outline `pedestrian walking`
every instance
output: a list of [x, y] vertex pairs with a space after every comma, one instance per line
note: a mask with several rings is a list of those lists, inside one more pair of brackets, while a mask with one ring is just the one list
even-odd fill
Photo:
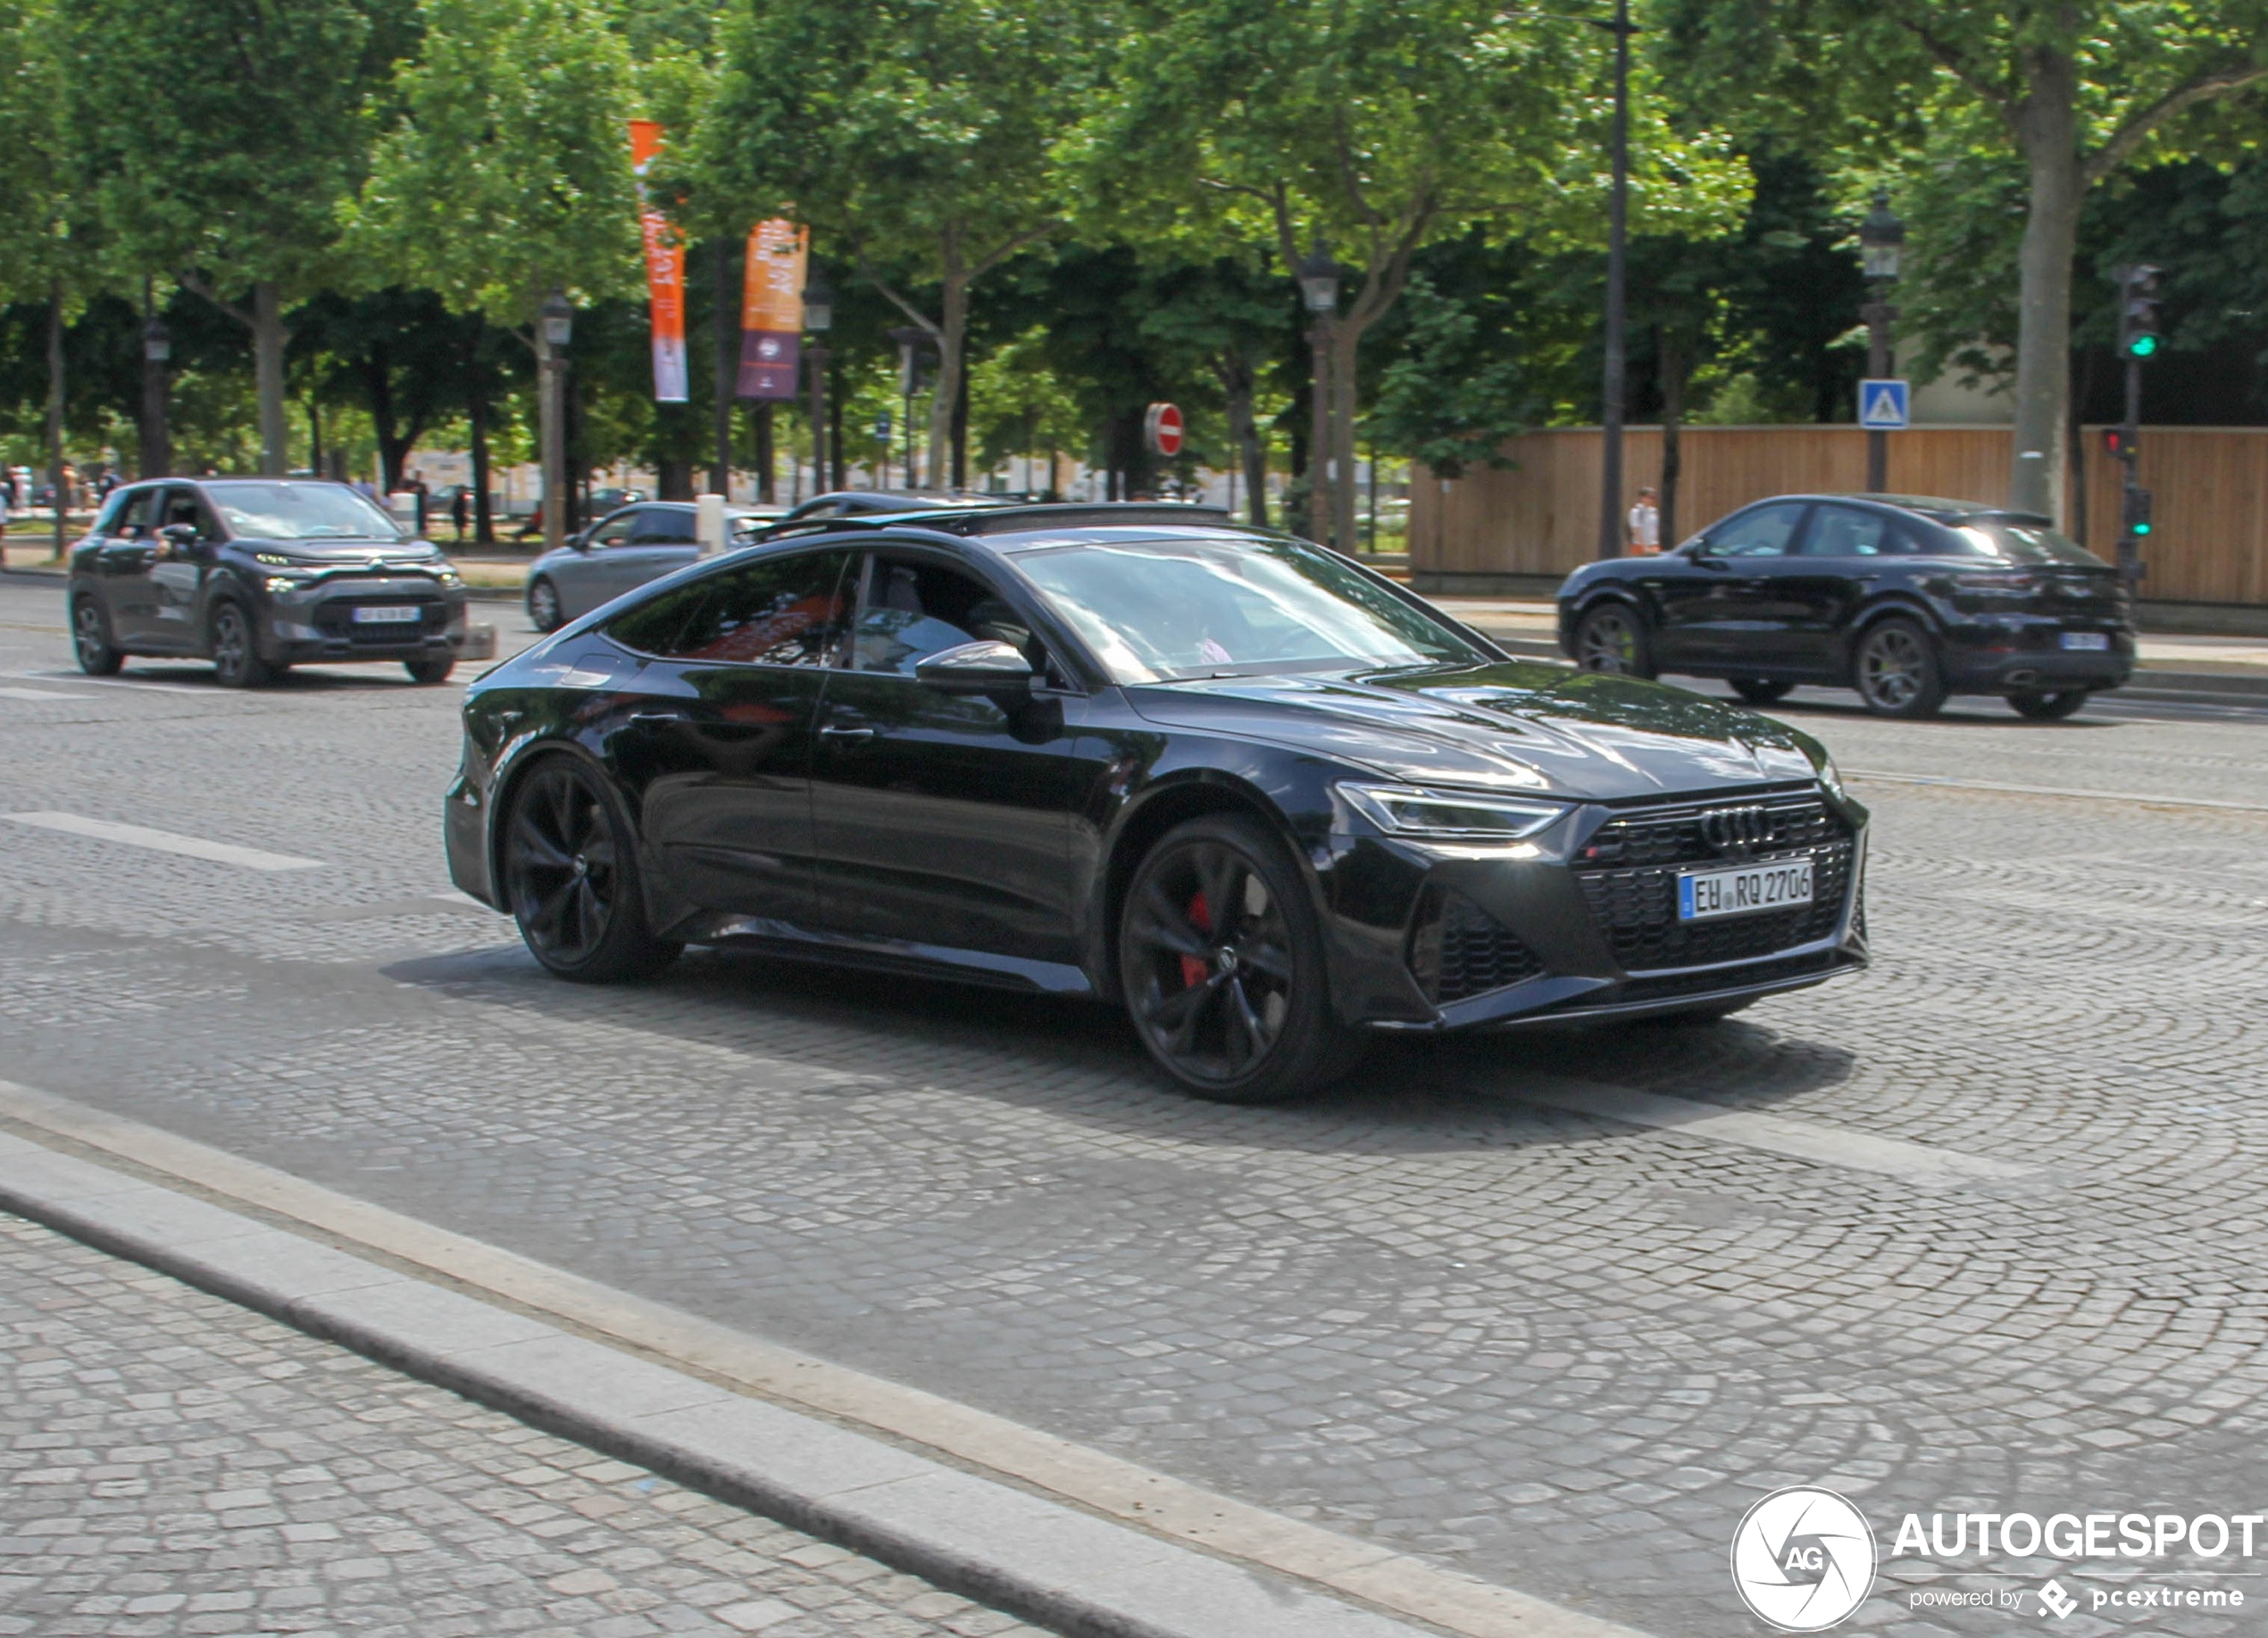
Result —
[[415, 529], [418, 536], [422, 538], [428, 534], [430, 495], [430, 486], [422, 476], [421, 471], [413, 471], [411, 491], [414, 498]]
[[472, 512], [472, 495], [469, 485], [459, 485], [450, 502], [451, 519], [456, 539], [461, 544], [467, 537]]
[[1660, 552], [1660, 517], [1655, 487], [1641, 486], [1626, 519], [1626, 547], [1631, 554], [1653, 554]]

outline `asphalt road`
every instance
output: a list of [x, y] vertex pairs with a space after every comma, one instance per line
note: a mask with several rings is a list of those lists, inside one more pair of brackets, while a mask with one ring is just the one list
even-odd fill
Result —
[[[1076, 1005], [697, 954], [648, 987], [593, 992], [545, 979], [499, 919], [448, 895], [438, 806], [456, 755], [455, 687], [416, 688], [396, 669], [309, 670], [271, 693], [229, 694], [188, 665], [138, 665], [108, 684], [70, 676], [55, 588], [0, 582], [0, 1076], [147, 1121], [823, 1357], [958, 1400], [1257, 1503], [1665, 1634], [1755, 1632], [1728, 1584], [1726, 1550], [1743, 1509], [1781, 1484], [1829, 1484], [1866, 1509], [1885, 1541], [1904, 1512], [2247, 1512], [2268, 1481], [2268, 1227], [2257, 1181], [2268, 1139], [2261, 1043], [2268, 998], [2268, 712], [2106, 703], [2066, 724], [2026, 724], [1986, 701], [1929, 724], [1881, 724], [1823, 693], [1785, 713], [1827, 741], [1878, 816], [1869, 886], [1873, 971], [1700, 1030], [1652, 1027], [1381, 1049], [1340, 1093], [1293, 1110], [1217, 1110], [1164, 1092], [1111, 1013]], [[2002, 1630], [2009, 1613], [1910, 1609], [1916, 1588], [2104, 1587], [2174, 1561], [2018, 1561], [1953, 1582], [1906, 1556], [1856, 1620], [1912, 1633]], [[89, 832], [88, 819], [221, 845], [221, 857]], [[2234, 1632], [2246, 1616], [2180, 1609], [2132, 1630]], [[2204, 1579], [2268, 1592], [2232, 1558]], [[2084, 1608], [2058, 1630], [2111, 1631]]]

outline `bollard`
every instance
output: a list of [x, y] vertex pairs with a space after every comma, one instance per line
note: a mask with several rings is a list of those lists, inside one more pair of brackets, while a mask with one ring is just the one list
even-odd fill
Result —
[[696, 537], [702, 557], [722, 553], [726, 545], [725, 496], [714, 494], [704, 494], [696, 496]]

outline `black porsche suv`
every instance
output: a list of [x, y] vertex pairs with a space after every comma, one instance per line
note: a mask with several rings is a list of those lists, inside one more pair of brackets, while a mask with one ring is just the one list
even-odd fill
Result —
[[1969, 503], [1911, 496], [1801, 495], [1773, 497], [1735, 511], [1671, 552], [1589, 563], [1568, 577], [1558, 593], [1561, 648], [1583, 669], [1647, 677], [1666, 673], [1727, 679], [1750, 703], [1769, 704], [1801, 684], [1855, 687], [1870, 711], [1897, 718], [1930, 717], [1954, 694], [1998, 694], [2023, 716], [2053, 719], [2074, 713], [2093, 692], [2123, 686], [2135, 661], [2133, 612], [2114, 569], [2055, 531], [2047, 518]]
[[465, 594], [461, 576], [436, 546], [407, 536], [383, 511], [352, 488], [332, 482], [254, 478], [171, 479], [125, 486], [108, 497], [90, 533], [70, 554], [69, 618], [78, 663], [89, 675], [110, 675], [130, 655], [206, 657], [226, 686], [254, 686], [271, 681], [291, 664], [317, 661], [399, 661], [418, 683], [438, 683], [448, 678], [466, 635]]
[[443, 804], [449, 869], [463, 891], [514, 917], [529, 951], [562, 978], [617, 981], [657, 971], [692, 942], [1119, 1002], [1155, 1060], [1185, 1089], [1231, 1102], [1285, 1097], [1346, 1072], [1363, 1032], [1459, 1030], [1670, 1016], [1705, 1020], [1866, 963], [1861, 900], [1867, 818], [1814, 740], [1761, 714], [1650, 682], [1517, 661], [1388, 580], [1318, 546], [1167, 506], [1012, 507], [817, 526], [684, 570], [587, 615], [474, 682], [466, 698], [461, 774]]

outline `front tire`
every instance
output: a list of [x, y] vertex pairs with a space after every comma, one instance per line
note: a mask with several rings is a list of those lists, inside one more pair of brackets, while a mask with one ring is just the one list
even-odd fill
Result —
[[553, 975], [575, 982], [610, 983], [649, 977], [667, 968], [683, 946], [655, 938], [647, 922], [634, 845], [628, 824], [596, 775], [571, 758], [554, 755], [529, 771], [513, 794], [504, 836], [502, 872], [505, 907], [513, 913], [529, 950]]
[[1582, 616], [1576, 628], [1573, 643], [1575, 664], [1582, 669], [1652, 679], [1656, 674], [1642, 617], [1628, 604], [1612, 601], [1593, 608]]
[[1793, 691], [1794, 684], [1755, 678], [1738, 678], [1730, 679], [1730, 685], [1737, 695], [1749, 704], [1761, 707], [1776, 703]]
[[1889, 619], [1866, 629], [1854, 654], [1854, 682], [1867, 709], [1875, 715], [1903, 719], [1922, 719], [1936, 715], [1948, 694], [1942, 667], [1930, 637], [1918, 624], [1905, 619]]
[[550, 633], [564, 623], [564, 616], [556, 586], [548, 578], [539, 577], [529, 586], [526, 602], [527, 615], [533, 628], [539, 633]]
[[261, 687], [275, 680], [276, 669], [258, 655], [252, 621], [239, 604], [230, 600], [216, 603], [210, 617], [209, 636], [215, 676], [221, 686], [233, 688]]
[[71, 625], [75, 657], [81, 672], [90, 676], [106, 677], [116, 674], [121, 667], [124, 655], [114, 647], [106, 616], [92, 596], [82, 596], [72, 604]]
[[2008, 696], [2008, 703], [2020, 716], [2037, 720], [2053, 720], [2069, 718], [2083, 707], [2089, 696], [2087, 690], [2073, 689], [2062, 691], [2019, 693]]
[[1243, 1104], [1277, 1102], [1318, 1090], [1353, 1068], [1360, 1038], [1337, 1023], [1332, 1014], [1321, 920], [1296, 863], [1272, 833], [1251, 817], [1215, 815], [1188, 821], [1162, 837], [1136, 869], [1122, 910], [1119, 944], [1121, 986], [1136, 1033], [1158, 1066], [1185, 1091], [1211, 1101]]
[[436, 685], [446, 682], [454, 669], [455, 660], [452, 657], [404, 661], [405, 669], [413, 682], [420, 685]]

